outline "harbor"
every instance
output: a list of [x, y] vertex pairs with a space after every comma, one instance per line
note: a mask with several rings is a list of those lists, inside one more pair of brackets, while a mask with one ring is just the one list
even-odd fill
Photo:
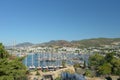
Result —
[[[76, 73], [75, 75], [75, 71], [73, 66], [75, 63], [79, 63], [84, 64], [85, 55], [81, 55], [76, 53], [57, 53], [59, 54], [55, 53], [57, 54], [49, 53], [28, 53], [30, 54], [26, 54], [26, 56], [24, 60], [23, 59], [23, 63], [27, 68], [30, 71], [31, 75], [29, 77], [30, 80], [38, 79], [38, 80], [49, 78], [51, 78], [47, 80], [55, 80], [56, 78], [61, 76], [63, 78], [67, 76], [65, 75], [72, 75], [67, 73], [66, 72], [72, 73], [73, 75], [73, 72], [75, 77], [77, 75], [78, 76]], [[79, 78], [78, 80], [85, 80], [82, 75], [79, 75], [78, 79]], [[36, 73], [35, 71], [37, 70], [39, 72], [41, 77], [39, 77], [35, 75]], [[52, 78], [49, 77], [51, 76]], [[20, 56], [19, 54], [18, 56]]]
[[[63, 65], [63, 61], [65, 65], [67, 65], [71, 66], [75, 64], [76, 63], [83, 63], [84, 60], [82, 59], [85, 59], [85, 55], [81, 55], [81, 56], [78, 54], [77, 53], [75, 54], [63, 53], [65, 54], [61, 53], [56, 54], [58, 53], [55, 54], [51, 53], [29, 53], [29, 55], [28, 53], [26, 57], [23, 61], [23, 64], [26, 65], [27, 68], [30, 69], [35, 69], [35, 68], [39, 69], [43, 68], [41, 69], [45, 69], [45, 68], [50, 70], [54, 70], [65, 67]], [[20, 56], [19, 54], [18, 56]]]

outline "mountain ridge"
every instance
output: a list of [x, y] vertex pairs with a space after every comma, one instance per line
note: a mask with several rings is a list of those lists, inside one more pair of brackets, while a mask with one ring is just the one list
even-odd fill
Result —
[[24, 43], [20, 43], [16, 45], [14, 46], [16, 47], [24, 47], [33, 46], [35, 44], [28, 42], [22, 42]]
[[24, 47], [29, 46], [34, 46], [49, 47], [78, 47], [82, 48], [83, 47], [99, 47], [105, 45], [109, 45], [120, 44], [120, 38], [92, 38], [90, 39], [76, 40], [71, 41], [63, 40], [51, 40], [51, 41], [38, 44], [34, 44], [29, 42], [26, 42], [16, 45], [17, 47], [24, 46]]

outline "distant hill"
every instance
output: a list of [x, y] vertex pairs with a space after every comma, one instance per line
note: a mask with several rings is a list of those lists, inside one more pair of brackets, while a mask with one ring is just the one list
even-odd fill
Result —
[[120, 43], [120, 38], [94, 38], [92, 39], [88, 39], [76, 41], [71, 41], [72, 44], [74, 44], [74, 46], [81, 47], [99, 47], [105, 45], [114, 45], [112, 44], [117, 45]]
[[38, 45], [38, 46], [42, 46], [53, 47], [61, 47], [65, 46], [68, 47], [72, 47], [72, 46], [71, 42], [64, 40], [52, 40], [50, 41], [45, 43], [39, 44]]
[[24, 47], [33, 46], [34, 44], [29, 42], [25, 42], [23, 43], [17, 44], [16, 47]]
[[90, 39], [78, 40], [71, 41], [61, 40], [51, 40], [51, 41], [39, 44], [33, 44], [29, 42], [21, 43], [16, 45], [16, 47], [24, 47], [33, 46], [36, 47], [34, 46], [48, 47], [55, 47], [53, 48], [62, 47], [77, 47], [81, 48], [90, 47], [98, 47], [106, 45], [119, 45], [120, 47], [120, 38], [94, 38]]
[[38, 45], [41, 46], [53, 47], [57, 47], [55, 46], [60, 47], [78, 47], [82, 48], [87, 47], [98, 47], [106, 45], [120, 45], [120, 38], [94, 38], [90, 39], [78, 40], [73, 41], [59, 40], [52, 40], [52, 41], [40, 44]]

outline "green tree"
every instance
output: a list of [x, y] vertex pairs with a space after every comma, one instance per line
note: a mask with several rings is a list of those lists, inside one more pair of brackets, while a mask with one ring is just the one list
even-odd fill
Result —
[[120, 75], [120, 59], [118, 58], [114, 58], [111, 60], [112, 68], [112, 73], [118, 75]]
[[111, 62], [114, 57], [115, 53], [111, 52], [113, 53], [107, 53], [105, 57], [105, 60], [110, 63], [111, 63]]
[[120, 75], [120, 59], [117, 57], [116, 56], [114, 52], [110, 53], [107, 53], [105, 57], [99, 54], [95, 54], [91, 56], [90, 55], [89, 61], [89, 65], [91, 68], [93, 70], [100, 75], [112, 74], [115, 75]]
[[65, 67], [66, 67], [66, 63], [63, 59], [62, 61], [62, 66]]
[[97, 69], [97, 67], [101, 65], [105, 62], [104, 58], [105, 57], [101, 55], [96, 53], [97, 54], [95, 54], [91, 56], [90, 55], [89, 62], [89, 67], [94, 68], [92, 69]]
[[80, 51], [79, 50], [75, 50], [75, 53], [80, 53]]
[[112, 74], [111, 73], [111, 64], [107, 63], [102, 64], [104, 65], [98, 67], [98, 73], [102, 75]]
[[91, 70], [88, 70], [88, 68], [85, 72], [85, 76], [92, 77], [93, 76]]
[[5, 77], [9, 76], [15, 79], [16, 80], [20, 78], [21, 78], [25, 77], [26, 73], [26, 67], [25, 66], [21, 64], [22, 63], [16, 60], [13, 60], [9, 61], [6, 59], [1, 59], [0, 62], [0, 75], [1, 75], [0, 80], [1, 80], [1, 78], [7, 78]]
[[26, 68], [17, 57], [11, 60], [11, 59], [8, 58], [12, 56], [9, 56], [8, 52], [7, 52], [4, 47], [0, 42], [0, 80], [24, 80], [22, 79], [26, 78]]
[[40, 74], [37, 69], [36, 75], [40, 75]]
[[7, 58], [9, 56], [8, 52], [7, 52], [1, 42], [0, 44], [0, 58]]

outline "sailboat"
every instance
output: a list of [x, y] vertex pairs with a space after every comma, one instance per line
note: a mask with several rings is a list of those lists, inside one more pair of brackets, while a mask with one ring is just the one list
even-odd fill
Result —
[[33, 59], [34, 61], [33, 56], [33, 52], [32, 54], [32, 65], [28, 67], [30, 68], [28, 69], [35, 69], [35, 67], [33, 63]]
[[[38, 59], [38, 65], [37, 69], [40, 70], [41, 70], [40, 63], [40, 61]], [[40, 52], [39, 54], [39, 58], [40, 58]]]
[[26, 62], [25, 65], [26, 63], [26, 68], [27, 66], [27, 55], [25, 60]]
[[[46, 60], [43, 59], [44, 64], [43, 62], [44, 67], [43, 65], [42, 70], [43, 72], [44, 70], [47, 71], [48, 69], [48, 67], [46, 63]], [[43, 57], [46, 58], [46, 53], [43, 53]]]

